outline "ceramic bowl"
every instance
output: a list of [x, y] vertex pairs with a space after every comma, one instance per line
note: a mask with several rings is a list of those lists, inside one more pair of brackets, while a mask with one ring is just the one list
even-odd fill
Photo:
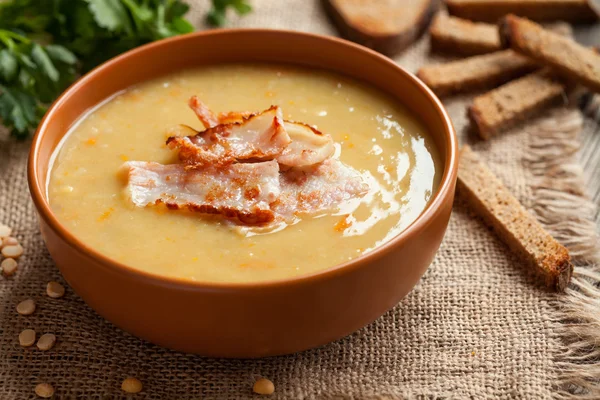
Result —
[[[457, 140], [449, 116], [439, 100], [422, 82], [389, 59], [364, 47], [339, 39], [298, 32], [267, 30], [219, 30], [196, 33], [153, 43], [128, 52], [103, 64], [77, 81], [52, 105], [41, 122], [32, 144], [28, 168], [30, 192], [40, 217], [41, 232], [51, 255], [68, 284], [88, 305], [119, 328], [158, 345], [181, 351], [219, 357], [261, 357], [291, 353], [322, 345], [348, 335], [373, 321], [398, 303], [414, 286], [429, 266], [444, 236], [452, 208], [457, 174]], [[212, 64], [253, 61], [286, 63], [330, 70], [356, 78], [382, 90], [404, 105], [427, 126], [440, 151], [444, 170], [440, 185], [427, 208], [408, 228], [378, 249], [353, 260], [310, 275], [283, 280], [243, 284], [201, 283], [159, 276], [137, 270], [105, 256], [82, 242], [61, 224], [49, 206], [46, 192], [51, 156], [65, 134], [82, 114], [108, 97], [135, 84], [186, 68]]]

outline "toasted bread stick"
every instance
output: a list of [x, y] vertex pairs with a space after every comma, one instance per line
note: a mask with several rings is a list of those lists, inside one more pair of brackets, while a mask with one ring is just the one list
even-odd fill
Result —
[[475, 126], [481, 138], [487, 139], [514, 125], [520, 121], [532, 116], [551, 106], [564, 102], [566, 98], [567, 86], [557, 79], [547, 70], [542, 70], [508, 83], [480, 96], [476, 97], [468, 110], [469, 117]]
[[515, 53], [510, 49], [497, 52], [471, 57], [451, 62], [424, 66], [417, 71], [417, 76], [422, 80], [439, 96], [443, 96], [480, 89], [489, 89], [526, 74], [538, 68], [537, 64], [528, 58]]
[[598, 18], [598, 14], [590, 3], [590, 0], [445, 0], [449, 13], [455, 16], [475, 21], [482, 21], [495, 23], [504, 16], [510, 13], [538, 21], [551, 21], [560, 20], [572, 22], [595, 22]]
[[539, 25], [529, 20], [510, 15], [501, 20], [499, 31], [503, 45], [531, 58], [542, 64], [549, 66], [559, 73], [587, 87], [596, 92], [600, 92], [600, 55], [592, 49], [584, 47], [572, 40], [548, 31]]
[[497, 26], [485, 23], [477, 23], [463, 19], [438, 13], [432, 23], [429, 30], [431, 37], [431, 46], [433, 50], [444, 52], [466, 55], [473, 55], [489, 53], [500, 50], [501, 46]]
[[384, 2], [375, 2], [371, 0], [322, 0], [325, 7], [342, 35], [351, 40], [388, 55], [392, 55], [406, 48], [421, 35], [428, 25], [437, 6], [437, 1], [431, 0], [388, 0]]
[[[448, 15], [442, 13], [438, 13], [430, 26], [431, 46], [432, 50], [440, 52], [464, 55], [473, 55], [484, 54], [502, 50], [497, 24], [478, 23]], [[570, 25], [564, 22], [553, 22], [545, 25], [547, 29], [565, 36], [572, 36], [572, 30]]]
[[569, 283], [573, 269], [567, 249], [556, 241], [540, 224], [518, 201], [468, 146], [464, 146], [461, 150], [460, 156], [457, 189], [460, 196], [467, 201], [469, 205], [498, 235], [519, 257], [533, 267], [544, 280], [547, 286], [559, 291], [563, 291]]

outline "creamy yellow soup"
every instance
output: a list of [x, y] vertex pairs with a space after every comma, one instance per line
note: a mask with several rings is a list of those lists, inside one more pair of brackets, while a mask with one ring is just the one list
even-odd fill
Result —
[[[244, 65], [206, 67], [181, 72], [138, 85], [114, 96], [84, 116], [69, 132], [58, 149], [50, 175], [48, 190], [50, 205], [60, 221], [83, 242], [109, 257], [137, 269], [164, 276], [207, 282], [252, 282], [288, 278], [326, 269], [360, 256], [394, 237], [415, 220], [424, 209], [438, 186], [442, 171], [438, 151], [424, 126], [405, 108], [383, 93], [357, 81], [330, 72], [277, 65]], [[354, 211], [342, 210], [336, 214], [302, 219], [299, 223], [271, 233], [248, 231], [242, 234], [223, 221], [203, 218], [201, 214], [154, 207], [133, 207], [123, 194], [126, 183], [117, 171], [128, 160], [153, 161], [165, 164], [178, 162], [177, 154], [164, 145], [170, 129], [181, 123], [202, 130], [202, 125], [186, 104], [191, 95], [196, 95], [214, 111], [259, 111], [278, 104], [283, 110], [284, 118], [308, 123], [331, 135], [337, 146], [335, 157], [360, 172], [371, 189]]]

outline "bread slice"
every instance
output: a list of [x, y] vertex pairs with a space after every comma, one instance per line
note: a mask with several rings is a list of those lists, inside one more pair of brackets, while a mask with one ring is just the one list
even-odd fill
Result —
[[459, 17], [475, 21], [482, 21], [496, 23], [499, 19], [508, 14], [513, 14], [539, 21], [549, 21], [560, 20], [574, 22], [595, 22], [598, 18], [598, 14], [589, 0], [444, 0], [450, 14]]
[[[447, 15], [442, 13], [438, 13], [430, 26], [429, 32], [431, 37], [431, 47], [434, 51], [464, 55], [473, 55], [484, 54], [501, 50], [502, 48], [497, 26], [493, 24], [483, 23], [477, 23], [467, 20]], [[570, 25], [564, 22], [547, 23], [547, 29], [559, 34], [566, 36], [572, 36], [572, 29]]]
[[537, 64], [528, 58], [520, 55], [509, 49], [488, 54], [471, 57], [447, 63], [424, 66], [418, 70], [417, 75], [423, 81], [439, 96], [443, 96], [475, 90], [492, 88], [524, 75], [538, 68]]
[[489, 53], [500, 50], [501, 46], [497, 27], [492, 24], [471, 22], [471, 21], [439, 13], [438, 12], [431, 25], [429, 31], [431, 39], [431, 48], [436, 51], [465, 55], [473, 55]]
[[565, 101], [568, 87], [556, 78], [549, 70], [542, 70], [513, 81], [480, 96], [476, 97], [468, 109], [468, 114], [482, 139], [488, 139], [493, 136], [523, 120], [538, 113], [551, 106]]
[[555, 240], [541, 225], [518, 201], [468, 146], [464, 146], [461, 150], [460, 155], [457, 188], [459, 194], [469, 205], [523, 261], [530, 265], [544, 280], [547, 286], [559, 291], [563, 291], [569, 283], [573, 269], [567, 249]]
[[500, 31], [501, 41], [505, 47], [509, 47], [520, 53], [551, 67], [556, 71], [568, 78], [578, 82], [596, 92], [600, 92], [600, 55], [593, 49], [582, 46], [573, 40], [548, 31], [539, 25], [526, 19], [520, 18], [513, 15], [508, 15], [500, 23]]
[[375, 2], [371, 0], [323, 0], [323, 4], [335, 23], [342, 36], [387, 55], [392, 55], [406, 48], [421, 35], [429, 23], [437, 6], [437, 0], [412, 0], [408, 2], [404, 0], [387, 0], [383, 2]]

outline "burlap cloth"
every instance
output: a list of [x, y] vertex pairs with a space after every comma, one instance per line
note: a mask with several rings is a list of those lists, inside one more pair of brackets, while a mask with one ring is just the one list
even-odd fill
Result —
[[[586, 390], [590, 398], [600, 399], [598, 357], [600, 300], [592, 266], [579, 267], [567, 295], [556, 295], [545, 290], [527, 272], [527, 268], [457, 200], [444, 242], [435, 260], [419, 284], [400, 304], [366, 328], [327, 346], [289, 356], [255, 360], [222, 360], [177, 353], [150, 344], [119, 330], [100, 317], [68, 288], [65, 298], [56, 301], [45, 296], [45, 284], [52, 279], [64, 282], [46, 251], [38, 229], [35, 211], [28, 193], [25, 171], [28, 142], [18, 143], [3, 135], [0, 140], [0, 222], [13, 226], [26, 251], [15, 277], [0, 281], [0, 399], [34, 399], [33, 389], [38, 382], [50, 382], [56, 389], [55, 399], [126, 399], [119, 387], [126, 376], [139, 377], [145, 388], [135, 399], [227, 399], [251, 397], [251, 387], [256, 377], [266, 376], [276, 384], [275, 398], [502, 398], [565, 398]], [[466, 133], [465, 105], [469, 98], [458, 98], [446, 103], [463, 143], [468, 140], [509, 188], [581, 260], [593, 260], [597, 253], [597, 237], [590, 221], [594, 206], [584, 197], [579, 168], [573, 157], [578, 147], [577, 135], [586, 123], [578, 110], [561, 108], [486, 143], [476, 141]], [[287, 28], [336, 35], [318, 1], [298, 0], [290, 1], [254, 0], [255, 11], [244, 19], [233, 18], [231, 26]], [[19, 347], [17, 335], [25, 328], [33, 328], [39, 333], [52, 332], [59, 338], [55, 347], [47, 352]], [[412, 71], [429, 59], [427, 38], [396, 59], [400, 64]], [[36, 299], [38, 310], [28, 318], [16, 314], [15, 304], [29, 297]], [[191, 19], [201, 27], [208, 1], [194, 3]]]

